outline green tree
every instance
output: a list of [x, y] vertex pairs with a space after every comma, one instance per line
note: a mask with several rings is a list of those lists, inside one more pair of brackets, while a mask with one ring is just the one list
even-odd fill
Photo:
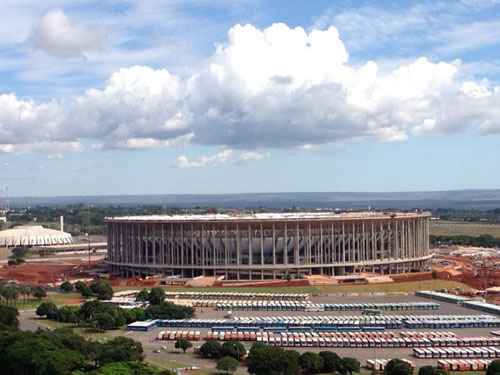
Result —
[[360, 368], [360, 363], [357, 359], [348, 357], [344, 357], [341, 361], [341, 365], [343, 370], [347, 373], [351, 374], [354, 372], [359, 372]]
[[144, 302], [149, 301], [149, 293], [148, 289], [142, 289], [136, 296], [136, 301], [139, 301]]
[[330, 351], [323, 351], [318, 354], [323, 358], [323, 368], [322, 372], [329, 373], [338, 371], [340, 367], [341, 358], [335, 353]]
[[100, 366], [110, 363], [115, 362], [138, 361], [143, 361], [143, 351], [142, 344], [129, 338], [120, 336], [100, 345], [97, 352], [96, 361]]
[[19, 290], [17, 286], [13, 284], [4, 284], [0, 289], [0, 294], [5, 301], [9, 304], [11, 303], [14, 304], [17, 299], [19, 294]]
[[252, 374], [267, 375], [283, 374], [284, 375], [294, 375], [298, 373], [299, 367], [298, 361], [299, 357], [299, 353], [295, 351], [287, 351], [281, 348], [268, 346], [261, 343], [257, 343], [251, 346], [247, 360], [248, 371]]
[[83, 281], [79, 280], [80, 281], [77, 281], [74, 285], [75, 290], [79, 292], [81, 292], [81, 289], [85, 287], [87, 287], [87, 286]]
[[18, 317], [19, 314], [17, 308], [10, 306], [0, 305], [0, 328], [2, 327], [10, 329], [17, 329], [19, 324]]
[[101, 279], [94, 282], [90, 285], [90, 288], [95, 295], [97, 295], [98, 300], [108, 300], [112, 298], [113, 296], [113, 290], [111, 286], [107, 281]]
[[488, 366], [486, 373], [486, 375], [500, 375], [500, 360], [493, 360]]
[[85, 285], [80, 291], [82, 297], [84, 298], [88, 298], [92, 296], [93, 294], [92, 290], [87, 286]]
[[26, 285], [19, 285], [18, 290], [20, 295], [21, 294], [23, 296], [23, 300], [26, 301], [28, 299], [32, 292], [32, 288], [30, 286]]
[[237, 341], [227, 341], [229, 342], [225, 342], [222, 346], [222, 355], [231, 357], [239, 361], [245, 356], [246, 352], [244, 345]]
[[222, 358], [217, 361], [216, 369], [225, 373], [228, 374], [235, 372], [239, 365], [239, 361], [232, 357], [228, 356]]
[[56, 319], [57, 315], [58, 308], [57, 307], [54, 303], [50, 302], [43, 302], [37, 307], [36, 311], [36, 315], [37, 315], [41, 317], [46, 317], [49, 319]]
[[429, 365], [427, 366], [423, 366], [419, 368], [418, 375], [436, 375], [437, 371], [437, 368], [433, 366]]
[[79, 320], [79, 316], [80, 308], [77, 306], [61, 306], [57, 311], [57, 318], [56, 316], [57, 321], [65, 323], [77, 323]]
[[125, 320], [126, 318], [126, 323], [129, 324], [136, 321], [141, 321], [146, 320], [146, 314], [143, 308], [132, 308], [132, 309], [124, 310]]
[[210, 341], [206, 341], [199, 349], [198, 352], [201, 357], [206, 358], [214, 359], [218, 359], [222, 357], [222, 348], [221, 344], [217, 341], [213, 340], [208, 340]]
[[399, 359], [391, 359], [387, 364], [384, 370], [384, 374], [387, 375], [410, 375], [412, 374], [412, 370], [409, 364]]
[[153, 287], [149, 293], [149, 303], [152, 305], [159, 305], [163, 303], [165, 299], [165, 292], [163, 288], [159, 287], [155, 287], [154, 289]]
[[184, 339], [180, 339], [175, 342], [175, 348], [177, 349], [181, 349], [184, 353], [190, 348], [193, 346], [191, 342], [187, 340]]
[[164, 302], [157, 305], [151, 305], [146, 308], [145, 313], [147, 319], [187, 319], [192, 317], [194, 313], [194, 309], [192, 307], [176, 305], [170, 302]]
[[92, 375], [175, 375], [168, 370], [160, 371], [147, 364], [138, 362], [118, 362], [116, 363], [110, 363], [103, 366], [96, 370], [85, 374]]
[[74, 291], [73, 290], [73, 283], [72, 285], [69, 281], [65, 281], [60, 285], [60, 289], [62, 292], [66, 292], [66, 293]]
[[77, 281], [74, 286], [75, 290], [79, 292], [83, 296], [81, 297], [87, 298], [91, 297], [93, 293], [89, 286], [87, 286], [84, 282], [80, 281]]
[[111, 314], [104, 312], [100, 312], [102, 313], [97, 313], [94, 318], [95, 326], [97, 328], [103, 330], [110, 330], [116, 328], [115, 319]]
[[324, 363], [323, 359], [318, 353], [312, 352], [304, 352], [299, 358], [299, 365], [302, 370], [304, 374], [316, 374], [322, 371]]
[[0, 335], [0, 349], [2, 365], [2, 373], [9, 374], [26, 374], [49, 375], [65, 375], [69, 374], [74, 370], [82, 369], [85, 364], [85, 358], [82, 354], [63, 346], [61, 342], [49, 334], [44, 333], [18, 332], [20, 331], [5, 335]]
[[39, 286], [33, 288], [32, 295], [39, 300], [40, 300], [48, 295], [45, 289]]

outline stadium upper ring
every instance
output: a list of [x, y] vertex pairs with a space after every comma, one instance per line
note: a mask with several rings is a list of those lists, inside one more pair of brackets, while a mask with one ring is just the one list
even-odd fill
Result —
[[291, 213], [268, 213], [233, 215], [222, 214], [204, 215], [134, 216], [106, 218], [108, 237], [108, 262], [111, 272], [125, 276], [160, 274], [185, 278], [200, 276], [221, 276], [229, 280], [275, 279], [317, 274], [330, 275], [343, 275], [367, 272], [386, 274], [429, 270], [430, 265], [429, 242], [429, 225], [430, 213], [424, 212], [399, 213], [393, 212], [353, 212], [347, 213], [297, 212]]

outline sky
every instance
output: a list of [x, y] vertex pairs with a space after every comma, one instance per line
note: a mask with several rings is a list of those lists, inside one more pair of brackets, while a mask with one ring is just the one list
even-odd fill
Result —
[[406, 1], [182, 0], [0, 0], [2, 15], [0, 29], [0, 185], [11, 196], [57, 196], [61, 195], [223, 193], [324, 191], [408, 191], [500, 188], [500, 0]]

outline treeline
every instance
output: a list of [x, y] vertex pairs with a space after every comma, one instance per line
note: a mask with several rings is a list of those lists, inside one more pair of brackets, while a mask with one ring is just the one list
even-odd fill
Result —
[[291, 375], [300, 374], [337, 373], [343, 375], [351, 374], [360, 370], [360, 363], [357, 359], [347, 357], [341, 358], [336, 353], [329, 351], [324, 351], [319, 353], [311, 352], [300, 353], [294, 350], [288, 350], [278, 347], [270, 346], [260, 343], [253, 344], [246, 356], [246, 348], [239, 342], [226, 342], [223, 344], [217, 341], [211, 340], [206, 342], [197, 350], [197, 354], [203, 358], [212, 359], [217, 361], [217, 369], [226, 372], [234, 372], [243, 360], [247, 356], [245, 361], [249, 373], [254, 374], [284, 374]]
[[473, 246], [478, 247], [493, 248], [500, 247], [500, 239], [494, 237], [490, 235], [470, 236], [464, 235], [451, 236], [437, 235], [430, 235], [430, 242], [432, 246], [450, 245], [454, 245]]
[[97, 280], [89, 286], [84, 283], [78, 282], [74, 285], [68, 282], [61, 284], [61, 290], [68, 292], [74, 289], [79, 290], [84, 297], [89, 293], [99, 299], [91, 300], [84, 303], [80, 306], [67, 306], [57, 307], [54, 303], [47, 301], [40, 304], [36, 310], [36, 314], [41, 317], [45, 317], [50, 320], [66, 323], [70, 323], [98, 330], [107, 330], [116, 329], [136, 321], [141, 321], [151, 319], [185, 319], [193, 317], [194, 313], [194, 308], [187, 306], [181, 306], [169, 302], [165, 302], [165, 292], [163, 288], [157, 287], [150, 290], [145, 289], [140, 292], [137, 297], [139, 301], [147, 302], [147, 307], [144, 308], [140, 307], [129, 309], [123, 309], [111, 303], [102, 302], [99, 300], [106, 300], [111, 298], [113, 294], [113, 290], [107, 281], [103, 280]]
[[33, 297], [39, 300], [47, 296], [47, 292], [43, 287], [39, 286], [33, 286], [25, 284], [20, 284], [0, 281], [0, 304], [11, 305], [16, 305], [19, 301], [26, 302]]
[[2, 373], [25, 375], [31, 374], [44, 375], [105, 375], [109, 374], [132, 375], [171, 375], [170, 371], [161, 370], [147, 364], [143, 363], [143, 349], [141, 343], [125, 337], [118, 337], [103, 343], [87, 340], [76, 334], [70, 329], [57, 329], [53, 331], [40, 330], [36, 332], [23, 332], [12, 328], [0, 331], [0, 364]]
[[442, 208], [437, 209], [432, 209], [431, 211], [434, 216], [438, 217], [443, 220], [457, 221], [470, 222], [479, 222], [496, 223], [500, 223], [500, 208], [491, 209], [487, 210], [473, 209], [464, 209]]
[[108, 216], [141, 215], [148, 215], [169, 214], [182, 213], [183, 210], [176, 208], [171, 208], [160, 206], [135, 206], [131, 207], [123, 206], [98, 206], [76, 205], [50, 207], [42, 206], [32, 207], [21, 210], [14, 210], [8, 213], [8, 221], [10, 226], [34, 222], [44, 223], [48, 226], [58, 229], [60, 216], [64, 216], [65, 230], [74, 235], [79, 235], [84, 233], [95, 234], [105, 234], [105, 229], [104, 218]]

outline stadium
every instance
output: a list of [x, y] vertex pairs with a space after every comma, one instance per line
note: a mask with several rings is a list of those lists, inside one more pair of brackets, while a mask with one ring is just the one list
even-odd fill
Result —
[[162, 275], [189, 278], [200, 276], [222, 276], [227, 280], [255, 280], [322, 275], [337, 276], [368, 272], [387, 274], [430, 270], [429, 225], [430, 214], [426, 212], [404, 213], [359, 212], [341, 213], [316, 213], [268, 213], [233, 215], [221, 214], [205, 215], [135, 216], [106, 218], [108, 238], [108, 249], [107, 262], [113, 274], [124, 276]]

